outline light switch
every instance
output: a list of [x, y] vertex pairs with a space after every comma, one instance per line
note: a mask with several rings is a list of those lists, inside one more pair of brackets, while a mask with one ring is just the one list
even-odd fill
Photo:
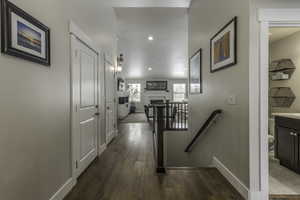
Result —
[[230, 105], [236, 105], [237, 104], [237, 100], [236, 95], [230, 95], [227, 100], [227, 103]]

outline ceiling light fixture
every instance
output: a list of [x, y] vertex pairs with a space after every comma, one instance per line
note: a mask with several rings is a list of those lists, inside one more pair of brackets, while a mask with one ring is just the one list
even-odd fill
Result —
[[117, 68], [117, 72], [122, 72], [123, 69], [122, 66], [118, 66]]
[[151, 36], [148, 36], [148, 40], [151, 41], [155, 40], [154, 39], [153, 36], [149, 35]]
[[152, 71], [152, 68], [150, 67], [147, 69], [150, 71]]

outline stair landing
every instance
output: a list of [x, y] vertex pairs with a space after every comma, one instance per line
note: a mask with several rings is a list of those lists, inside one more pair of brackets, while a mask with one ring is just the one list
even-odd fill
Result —
[[87, 170], [80, 177], [77, 184], [65, 200], [244, 200], [241, 196], [219, 172], [213, 168], [205, 168], [194, 170], [175, 170], [169, 169], [165, 175], [156, 174], [153, 153], [152, 134], [151, 127], [146, 123], [137, 123], [129, 124], [121, 124], [119, 129], [120, 133], [118, 137], [111, 143], [99, 159], [95, 160]]

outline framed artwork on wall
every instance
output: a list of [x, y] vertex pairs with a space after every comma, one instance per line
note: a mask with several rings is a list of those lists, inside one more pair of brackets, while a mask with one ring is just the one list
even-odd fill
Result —
[[122, 78], [118, 78], [117, 81], [117, 91], [124, 92], [125, 92], [125, 82]]
[[237, 17], [234, 17], [231, 21], [222, 28], [217, 34], [213, 36], [210, 42], [210, 47], [211, 51], [210, 53], [211, 73], [215, 72], [222, 69], [235, 65], [237, 62]]
[[2, 53], [14, 56], [34, 62], [48, 66], [50, 66], [50, 29], [46, 26], [30, 15], [10, 2], [6, 0], [1, 0], [1, 51]]
[[202, 85], [202, 49], [199, 49], [189, 60], [189, 90], [190, 94], [199, 94], [203, 92]]
[[168, 89], [168, 81], [146, 81], [146, 90], [151, 91], [167, 91]]

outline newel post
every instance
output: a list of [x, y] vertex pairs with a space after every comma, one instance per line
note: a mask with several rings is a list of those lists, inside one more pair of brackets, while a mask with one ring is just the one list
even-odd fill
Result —
[[164, 122], [164, 106], [157, 106], [156, 108], [157, 126], [157, 163], [157, 167], [156, 169], [157, 173], [165, 173], [164, 158], [164, 135], [163, 135], [165, 127]]

